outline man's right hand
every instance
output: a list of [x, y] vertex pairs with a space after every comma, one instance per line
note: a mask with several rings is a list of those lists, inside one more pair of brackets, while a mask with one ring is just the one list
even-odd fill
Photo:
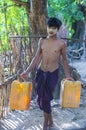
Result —
[[27, 72], [25, 71], [21, 73], [20, 76], [22, 79], [26, 80], [27, 78]]

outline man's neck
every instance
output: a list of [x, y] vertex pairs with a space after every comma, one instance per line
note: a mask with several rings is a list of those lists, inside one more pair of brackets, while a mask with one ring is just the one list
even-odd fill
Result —
[[52, 40], [57, 39], [57, 35], [51, 36], [48, 35], [47, 38], [50, 39], [54, 39]]

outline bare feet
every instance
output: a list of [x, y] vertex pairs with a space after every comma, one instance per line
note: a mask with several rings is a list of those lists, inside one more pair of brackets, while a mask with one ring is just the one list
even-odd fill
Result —
[[47, 130], [48, 124], [49, 114], [45, 112], [44, 113], [44, 119], [43, 130]]
[[49, 124], [49, 128], [54, 127], [54, 125], [55, 124], [51, 123]]
[[54, 127], [52, 116], [51, 112], [49, 115], [49, 128]]
[[43, 130], [47, 130], [53, 127], [54, 127], [52, 116], [51, 112], [50, 114], [44, 112], [44, 119]]
[[48, 123], [47, 125], [44, 121], [43, 130], [49, 130], [47, 129], [48, 127]]

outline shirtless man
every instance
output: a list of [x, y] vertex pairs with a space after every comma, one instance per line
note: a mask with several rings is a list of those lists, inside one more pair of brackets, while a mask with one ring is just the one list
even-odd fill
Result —
[[53, 121], [51, 111], [51, 105], [50, 103], [53, 98], [53, 93], [58, 80], [59, 64], [59, 57], [61, 56], [62, 61], [66, 78], [71, 78], [70, 75], [68, 67], [68, 65], [66, 57], [66, 46], [63, 40], [57, 38], [57, 32], [62, 24], [61, 21], [56, 18], [52, 17], [54, 18], [50, 18], [47, 23], [47, 34], [48, 34], [47, 38], [44, 39], [44, 38], [39, 39], [38, 48], [36, 53], [32, 61], [28, 67], [21, 75], [21, 77], [25, 79], [27, 77], [28, 73], [32, 71], [37, 65], [40, 61], [40, 63], [37, 70], [36, 77], [36, 83], [37, 97], [38, 95], [37, 101], [39, 106], [42, 111], [43, 109], [44, 117], [43, 130], [47, 130], [48, 126], [50, 129], [53, 125]]

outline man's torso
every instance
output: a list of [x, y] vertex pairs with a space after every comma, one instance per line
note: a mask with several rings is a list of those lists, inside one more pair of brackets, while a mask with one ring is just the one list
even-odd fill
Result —
[[42, 60], [40, 66], [40, 68], [44, 71], [48, 71], [52, 72], [58, 68], [58, 65], [60, 53], [63, 45], [63, 42], [59, 39], [43, 39], [42, 42], [41, 46]]

